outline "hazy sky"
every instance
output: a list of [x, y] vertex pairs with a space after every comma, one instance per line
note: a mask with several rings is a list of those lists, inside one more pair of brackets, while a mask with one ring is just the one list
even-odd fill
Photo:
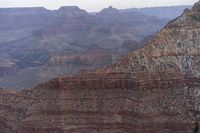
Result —
[[144, 7], [161, 6], [180, 5], [191, 5], [198, 1], [199, 0], [0, 0], [0, 7], [28, 7], [43, 6], [49, 9], [57, 9], [61, 6], [70, 6], [74, 5], [79, 6], [79, 7], [88, 11], [98, 11], [102, 9], [111, 5], [114, 7], [122, 9], [124, 8], [139, 7]]

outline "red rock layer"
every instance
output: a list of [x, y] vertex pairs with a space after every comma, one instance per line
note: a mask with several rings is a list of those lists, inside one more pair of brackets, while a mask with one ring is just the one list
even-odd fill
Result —
[[[171, 22], [143, 49], [139, 51], [130, 54], [121, 64], [87, 73], [82, 73], [69, 77], [56, 79], [40, 85], [31, 91], [14, 93], [12, 92], [2, 91], [1, 104], [10, 106], [7, 111], [5, 107], [1, 108], [4, 113], [1, 117], [5, 119], [1, 123], [1, 129], [7, 133], [15, 132], [22, 133], [120, 133], [195, 133], [199, 131], [200, 115], [200, 79], [199, 75], [200, 71], [199, 64], [200, 60], [199, 56], [200, 50], [199, 32], [200, 22], [199, 12], [200, 7], [198, 2], [191, 11], [186, 11], [182, 16]], [[24, 113], [23, 117], [15, 118], [17, 111], [11, 108], [17, 107], [22, 110], [19, 114]], [[3, 101], [4, 97], [10, 96], [9, 101]], [[10, 121], [15, 121], [9, 125]], [[14, 98], [19, 95], [20, 97]]]
[[0, 128], [4, 133], [54, 133], [86, 133], [94, 132], [107, 133], [125, 132], [132, 133], [152, 133], [156, 132], [161, 133], [167, 133], [171, 132], [176, 133], [192, 133], [195, 126], [193, 123], [197, 120], [198, 113], [194, 113], [194, 111], [198, 111], [198, 103], [199, 99], [198, 94], [199, 91], [198, 78], [188, 79], [177, 79], [161, 81], [160, 80], [140, 82], [130, 78], [131, 74], [127, 72], [127, 68], [108, 68], [88, 73], [81, 74], [71, 77], [56, 79], [46, 83], [39, 85], [31, 91], [14, 92], [2, 89], [0, 92], [0, 102], [2, 106], [0, 116], [2, 117]]
[[[96, 75], [95, 78], [86, 78], [83, 76], [59, 79], [41, 85], [36, 88], [33, 95], [38, 101], [31, 108], [27, 113], [26, 117], [22, 122], [18, 132], [23, 133], [46, 133], [50, 132], [61, 133], [67, 133], [71, 132], [75, 133], [80, 132], [80, 133], [91, 132], [112, 133], [119, 132], [149, 133], [153, 132], [166, 133], [170, 132], [177, 133], [192, 133], [193, 127], [194, 117], [191, 113], [190, 102], [195, 102], [189, 99], [199, 89], [193, 84], [198, 82], [199, 79], [172, 80], [170, 81], [158, 81], [154, 84], [143, 83], [143, 85], [130, 79], [122, 79], [111, 76], [107, 73], [105, 77], [101, 75]], [[187, 93], [190, 89], [190, 95]], [[195, 110], [195, 107], [191, 108]]]

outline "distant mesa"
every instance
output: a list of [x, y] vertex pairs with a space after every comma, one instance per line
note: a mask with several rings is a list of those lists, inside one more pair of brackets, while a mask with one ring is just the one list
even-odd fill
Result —
[[63, 6], [59, 8], [58, 11], [69, 12], [78, 11], [82, 10], [77, 6]]
[[[150, 36], [163, 27], [172, 15], [172, 17], [181, 15], [185, 7], [170, 7], [166, 9], [160, 8], [156, 10], [158, 8], [151, 8], [145, 9], [145, 12], [139, 9], [135, 11], [135, 9], [119, 10], [111, 6], [104, 9], [98, 14], [92, 15], [76, 6], [63, 6], [56, 10], [48, 10], [42, 7], [30, 8], [0, 8], [0, 44], [2, 44], [0, 48], [0, 58], [5, 56], [8, 62], [4, 62], [0, 60], [0, 72], [4, 77], [0, 79], [0, 86], [7, 88], [17, 89], [30, 88], [41, 82], [57, 77], [66, 75], [70, 75], [77, 72], [81, 69], [94, 69], [113, 63], [122, 58], [121, 55], [131, 50], [136, 50], [144, 46], [143, 39]], [[168, 15], [167, 18], [159, 18], [160, 14], [163, 17], [163, 14]]]
[[81, 9], [77, 6], [64, 6], [60, 7], [57, 11], [57, 13], [61, 14], [59, 15], [72, 16], [83, 16], [88, 15], [87, 11]]
[[[14, 80], [6, 79], [5, 82], [15, 87], [22, 82], [26, 85], [18, 88], [24, 88], [29, 89], [34, 84], [59, 75], [59, 78], [40, 84], [31, 90], [13, 91], [2, 89], [0, 87], [0, 133], [118, 133], [134, 133], [195, 133], [199, 132], [200, 118], [200, 41], [200, 17], [198, 2], [188, 15], [184, 14], [172, 21], [155, 35], [148, 41], [145, 47], [139, 50], [129, 53], [121, 62], [108, 66], [111, 63], [116, 61], [120, 53], [114, 48], [134, 49], [142, 41], [139, 36], [146, 36], [158, 29], [162, 21], [154, 19], [150, 16], [133, 17], [133, 14], [125, 16], [109, 14], [118, 14], [118, 10], [111, 7], [105, 9], [101, 11], [102, 17], [91, 16], [78, 19], [59, 16], [48, 20], [58, 21], [59, 25], [57, 23], [47, 28], [47, 34], [55, 33], [55, 35], [44, 39], [40, 39], [32, 37], [24, 38], [11, 43], [5, 43], [2, 48], [2, 54], [11, 58], [1, 60], [0, 54], [0, 63], [8, 64], [6, 68], [0, 66], [0, 72], [5, 75], [12, 74], [9, 65], [14, 60], [20, 60], [21, 64], [29, 69], [27, 74], [20, 73]], [[54, 12], [64, 12], [64, 14], [70, 14], [69, 10], [74, 14], [85, 14], [81, 9], [64, 7]], [[35, 70], [31, 68], [30, 62], [37, 61], [44, 62], [49, 63]], [[62, 77], [66, 73], [78, 71], [78, 67], [82, 71], [74, 76]], [[90, 68], [95, 69], [100, 67], [102, 68], [91, 71], [86, 71]], [[35, 28], [34, 24], [29, 24], [29, 27]], [[111, 48], [115, 53], [108, 52]], [[14, 21], [16, 26], [20, 22]], [[50, 57], [46, 62], [45, 57]], [[3, 25], [0, 18], [0, 26]], [[67, 21], [62, 22], [63, 18]], [[5, 24], [8, 25], [7, 20]]]
[[28, 15], [39, 14], [43, 14], [48, 13], [48, 10], [46, 8], [42, 7], [26, 7], [22, 8], [0, 8], [0, 15]]
[[102, 15], [112, 15], [119, 14], [119, 10], [115, 8], [114, 8], [111, 6], [109, 6], [109, 7], [102, 10], [97, 14]]

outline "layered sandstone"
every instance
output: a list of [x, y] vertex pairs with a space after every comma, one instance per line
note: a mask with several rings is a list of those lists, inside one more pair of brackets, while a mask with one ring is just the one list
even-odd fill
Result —
[[79, 54], [60, 54], [60, 53], [52, 55], [49, 59], [48, 64], [53, 66], [56, 65], [56, 66], [61, 65], [79, 65], [84, 67], [85, 66], [93, 66], [95, 69], [95, 66], [104, 66], [112, 64], [112, 63], [116, 61], [113, 58], [113, 57], [116, 53], [113, 52], [98, 46], [93, 46], [90, 48], [85, 52], [83, 52]]
[[[198, 112], [193, 113], [199, 109], [198, 104], [199, 98], [197, 92], [199, 92], [198, 78], [191, 79], [156, 81], [153, 84], [148, 82], [139, 82], [132, 79], [130, 73], [127, 73], [127, 68], [119, 69], [107, 68], [96, 72], [91, 72], [77, 75], [77, 76], [56, 79], [38, 86], [26, 95], [27, 100], [23, 98], [23, 101], [29, 101], [28, 104], [12, 104], [11, 107], [16, 105], [24, 109], [28, 108], [25, 112], [23, 120], [19, 120], [16, 130], [21, 133], [59, 133], [78, 132], [82, 133], [87, 132], [113, 133], [117, 132], [152, 133], [156, 132], [165, 133], [171, 132], [176, 133], [191, 133], [195, 127], [196, 118], [198, 117]], [[13, 109], [10, 113], [16, 112]], [[10, 104], [11, 101], [7, 102]], [[10, 119], [11, 116], [7, 117]]]
[[[134, 48], [139, 48], [143, 46], [140, 42], [146, 37], [153, 34], [162, 27], [164, 26], [167, 21], [166, 19], [144, 15], [138, 12], [124, 13], [119, 10], [111, 8], [105, 9], [99, 14], [91, 14], [75, 6], [64, 6], [57, 10], [50, 11], [44, 8], [0, 8], [0, 49], [1, 53], [13, 61], [19, 67], [19, 72], [11, 76], [0, 78], [0, 86], [5, 88], [18, 89], [33, 87], [41, 82], [65, 75], [69, 75], [81, 69], [95, 69], [115, 62], [116, 58], [117, 57], [132, 50], [137, 50]], [[116, 53], [109, 53], [106, 55], [96, 55], [96, 53], [92, 53], [93, 55], [83, 55], [80, 53], [87, 51], [93, 44], [113, 51]], [[68, 61], [69, 52], [72, 59]], [[64, 57], [61, 53], [65, 53]], [[115, 15], [113, 15], [113, 9]], [[49, 59], [52, 61], [49, 63]]]
[[[30, 91], [14, 92], [10, 92], [6, 90], [1, 91], [0, 104], [10, 106], [8, 111], [4, 106], [1, 110], [5, 112], [1, 117], [4, 118], [1, 123], [2, 132], [11, 133], [13, 132], [24, 133], [114, 133], [118, 132], [123, 133], [194, 133], [199, 131], [200, 111], [200, 80], [199, 73], [200, 69], [199, 65], [200, 59], [199, 55], [200, 51], [199, 32], [200, 21], [199, 20], [199, 1], [190, 12], [190, 10], [185, 11], [183, 15], [172, 21], [151, 40], [146, 47], [141, 50], [131, 53], [119, 64], [89, 72], [80, 73], [71, 77], [59, 78], [53, 80], [39, 85], [34, 89]], [[17, 110], [10, 110], [16, 106], [21, 109], [24, 114], [19, 120], [14, 117]], [[5, 126], [10, 120], [15, 121], [9, 126]], [[9, 100], [3, 100], [10, 96]], [[16, 100], [12, 101], [13, 97]]]

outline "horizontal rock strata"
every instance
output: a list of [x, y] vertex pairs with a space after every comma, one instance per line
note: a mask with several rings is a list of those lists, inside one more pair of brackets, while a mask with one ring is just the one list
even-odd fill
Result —
[[199, 18], [200, 10], [199, 2], [190, 10], [185, 11], [183, 15], [172, 21], [152, 39], [144, 49], [131, 53], [123, 60], [121, 64], [115, 65], [94, 71], [82, 73], [70, 77], [60, 78], [39, 85], [34, 89], [29, 91], [13, 92], [2, 89], [0, 93], [1, 116], [0, 127], [4, 133], [10, 133], [14, 132], [21, 133], [120, 133], [195, 133], [199, 131], [200, 115], [200, 76], [199, 78], [200, 69], [199, 64], [200, 60], [199, 55], [200, 51], [199, 32], [200, 23]]

